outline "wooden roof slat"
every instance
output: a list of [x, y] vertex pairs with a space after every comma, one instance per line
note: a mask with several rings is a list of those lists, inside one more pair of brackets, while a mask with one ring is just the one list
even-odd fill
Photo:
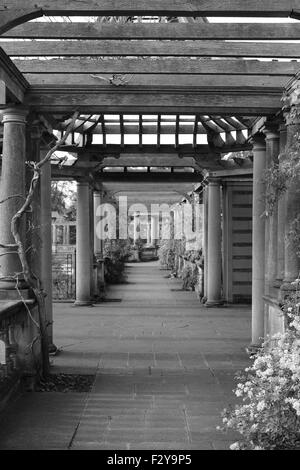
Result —
[[244, 123], [242, 124], [239, 120], [235, 120], [238, 118], [233, 119], [232, 117], [227, 116], [223, 118], [237, 130], [242, 130], [247, 128], [247, 127]]
[[243, 59], [227, 60], [219, 60], [200, 58], [191, 59], [189, 58], [146, 58], [96, 58], [76, 57], [74, 58], [52, 58], [48, 60], [41, 60], [37, 58], [31, 60], [13, 59], [15, 65], [22, 73], [75, 74], [73, 73], [90, 74], [99, 74], [99, 75], [116, 73], [125, 74], [181, 74], [188, 75], [192, 74], [207, 75], [211, 74], [218, 75], [243, 75], [292, 76], [300, 70], [300, 63], [296, 61], [279, 62], [275, 61], [241, 60]]
[[[233, 126], [233, 124], [229, 124], [227, 121], [227, 123], [220, 119], [215, 117], [210, 116], [210, 119], [214, 122], [222, 129], [227, 132], [234, 131], [238, 128], [238, 127]], [[238, 124], [236, 125], [238, 126]]]
[[147, 41], [143, 40], [139, 41], [109, 41], [105, 40], [101, 41], [96, 40], [94, 41], [54, 41], [2, 41], [1, 46], [6, 53], [11, 57], [56, 56], [87, 56], [106, 57], [134, 56], [187, 57], [238, 57], [281, 58], [300, 58], [300, 48], [298, 43], [244, 42], [204, 41], [199, 40], [191, 41]]
[[[62, 3], [61, 0], [51, 0], [51, 2], [44, 0], [26, 0], [26, 9], [30, 10], [34, 12], [39, 10], [40, 16], [43, 14], [51, 16], [59, 15], [62, 16], [81, 16], [79, 15], [96, 16], [181, 16], [193, 17], [210, 16], [246, 16], [269, 17], [287, 17], [291, 15], [292, 10], [299, 10], [299, 0], [264, 0], [263, 2], [259, 0], [253, 0], [246, 2], [243, 0], [205, 0], [201, 1], [175, 0], [170, 0], [167, 2], [164, 0], [90, 0], [66, 0]], [[10, 14], [15, 13], [17, 17], [18, 11], [24, 8], [24, 0], [2, 0], [0, 4], [0, 8]]]
[[179, 139], [180, 123], [180, 116], [178, 115], [176, 116], [175, 133], [175, 148], [178, 148], [179, 144]]
[[193, 133], [193, 147], [196, 147], [197, 143], [198, 127], [199, 119], [200, 121], [199, 114], [198, 116], [196, 113], [195, 118]]
[[148, 40], [155, 39], [159, 40], [163, 39], [174, 40], [178, 39], [185, 40], [192, 40], [196, 39], [209, 40], [224, 40], [228, 39], [241, 40], [295, 40], [300, 39], [300, 24], [294, 23], [288, 23], [284, 24], [276, 23], [272, 24], [238, 23], [204, 23], [150, 24], [134, 23], [120, 24], [113, 24], [73, 22], [74, 23], [58, 22], [54, 23], [42, 22], [30, 22], [12, 29], [2, 36], [9, 38], [42, 39], [79, 39], [90, 40], [94, 39], [111, 40], [133, 39]]
[[123, 115], [120, 115], [120, 130], [121, 140], [120, 144], [122, 148], [124, 145], [124, 139], [125, 141], [124, 136], [125, 133], [124, 128], [124, 119]]
[[105, 120], [103, 114], [100, 114], [99, 122], [101, 123], [102, 134], [103, 138], [103, 146], [106, 147], [106, 133]]
[[139, 137], [139, 147], [142, 147], [143, 141], [143, 118], [141, 114], [139, 117], [138, 133]]
[[208, 129], [216, 133], [224, 132], [223, 131], [223, 129], [219, 127], [216, 123], [212, 121], [210, 117], [208, 119], [201, 116], [199, 118], [202, 124], [205, 129]]
[[161, 116], [162, 115], [158, 114], [157, 125], [157, 145], [158, 149], [160, 146], [160, 142], [161, 138], [160, 140], [161, 132]]

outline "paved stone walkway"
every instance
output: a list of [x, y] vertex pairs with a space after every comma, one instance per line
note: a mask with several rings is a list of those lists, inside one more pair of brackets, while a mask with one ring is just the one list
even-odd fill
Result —
[[235, 435], [224, 435], [215, 429], [220, 422], [220, 411], [235, 399], [232, 392], [234, 372], [249, 364], [244, 348], [250, 342], [250, 309], [242, 307], [208, 309], [200, 305], [194, 292], [180, 291], [181, 281], [166, 278], [168, 272], [160, 269], [157, 263], [142, 263], [128, 266], [128, 283], [110, 289], [109, 301], [90, 308], [75, 308], [69, 304], [55, 304], [55, 342], [62, 352], [53, 359], [53, 372], [96, 374], [94, 385], [91, 393], [27, 393], [18, 399], [2, 417], [0, 429], [0, 449], [176, 449], [227, 449], [230, 443], [235, 439]]

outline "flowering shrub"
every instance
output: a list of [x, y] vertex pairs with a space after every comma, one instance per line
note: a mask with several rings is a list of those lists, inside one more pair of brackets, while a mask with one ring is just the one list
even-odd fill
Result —
[[[239, 382], [235, 391], [236, 396], [241, 399], [241, 403], [231, 409], [223, 410], [223, 431], [233, 429], [239, 432], [242, 436], [241, 440], [229, 446], [233, 450], [255, 450], [300, 449], [300, 303], [299, 290], [296, 290], [285, 302], [282, 309], [287, 318], [288, 325], [285, 332], [273, 336], [265, 343], [263, 348], [255, 357], [253, 364], [238, 376]], [[300, 285], [299, 278], [294, 284]]]

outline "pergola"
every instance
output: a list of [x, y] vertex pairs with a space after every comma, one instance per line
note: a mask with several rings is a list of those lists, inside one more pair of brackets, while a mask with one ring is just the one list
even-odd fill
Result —
[[[261, 216], [264, 211], [262, 173], [278, 156], [285, 143], [287, 127], [296, 125], [294, 121], [283, 122], [281, 97], [284, 90], [293, 90], [292, 84], [300, 68], [300, 23], [287, 20], [300, 20], [300, 0], [211, 0], [207, 1], [157, 0], [70, 0], [49, 2], [41, 0], [0, 0], [0, 105], [3, 113], [2, 164], [1, 200], [25, 191], [25, 158], [39, 160], [50, 141], [63, 135], [75, 111], [79, 112], [73, 131], [61, 150], [73, 153], [74, 159], [60, 166], [55, 161], [42, 172], [41, 194], [42, 246], [41, 278], [50, 293], [49, 254], [51, 250], [49, 199], [51, 178], [78, 180], [78, 235], [77, 246], [78, 282], [77, 303], [90, 303], [92, 259], [87, 240], [91, 240], [92, 194], [99, 203], [103, 186], [115, 193], [132, 192], [135, 198], [140, 198], [141, 184], [148, 200], [154, 193], [180, 197], [206, 174], [208, 182], [204, 199], [206, 214], [206, 294], [208, 306], [220, 303], [222, 261], [221, 238], [221, 191], [223, 186], [223, 221], [229, 228], [223, 247], [227, 257], [227, 269], [241, 254], [234, 254], [235, 247], [249, 249], [252, 243], [239, 241], [228, 248], [233, 229], [243, 239], [249, 232], [253, 233], [252, 254], [243, 258], [252, 260], [253, 344], [259, 344], [264, 332], [264, 314], [266, 295], [277, 297], [269, 284], [277, 275], [280, 281], [298, 271], [291, 250], [285, 247], [281, 235], [287, 229], [279, 222], [266, 223]], [[241, 226], [232, 229], [234, 216], [230, 216], [232, 207], [243, 210], [250, 207], [248, 203], [231, 202], [232, 192], [249, 194], [249, 183], [253, 189], [252, 232], [248, 216], [239, 215], [235, 217]], [[210, 22], [213, 17], [274, 19], [274, 23], [258, 23]], [[9, 200], [0, 207], [0, 225], [13, 215], [19, 203]], [[15, 257], [3, 256], [2, 273], [7, 277], [19, 268]], [[249, 159], [225, 159], [226, 154], [251, 150], [254, 157]], [[299, 108], [299, 98], [291, 91], [290, 109]], [[7, 243], [11, 238], [9, 231], [1, 227], [0, 233]], [[1, 289], [10, 289], [9, 279], [0, 282]], [[276, 266], [261, 261], [271, 257], [276, 259]], [[293, 210], [298, 207], [295, 194], [292, 201]], [[269, 316], [276, 309], [270, 300]], [[269, 247], [264, 243], [271, 229]], [[244, 273], [248, 266], [236, 268]], [[47, 313], [51, 319], [51, 301]], [[232, 189], [236, 182], [239, 189]]]

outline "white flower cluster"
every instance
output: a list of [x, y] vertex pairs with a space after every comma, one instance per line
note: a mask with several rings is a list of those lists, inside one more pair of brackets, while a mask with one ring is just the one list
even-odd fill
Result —
[[[270, 449], [300, 448], [300, 316], [299, 312], [300, 306], [298, 293], [286, 306], [285, 312], [289, 317], [289, 328], [284, 332], [273, 336], [266, 341], [262, 350], [257, 355], [251, 367], [246, 368], [240, 377], [235, 392], [236, 396], [241, 399], [241, 403], [229, 410], [224, 410], [223, 417], [223, 430], [234, 429], [240, 433], [242, 438], [240, 442], [236, 442], [229, 447], [233, 450], [249, 449], [253, 450]], [[300, 280], [296, 279], [295, 283], [300, 287]]]

